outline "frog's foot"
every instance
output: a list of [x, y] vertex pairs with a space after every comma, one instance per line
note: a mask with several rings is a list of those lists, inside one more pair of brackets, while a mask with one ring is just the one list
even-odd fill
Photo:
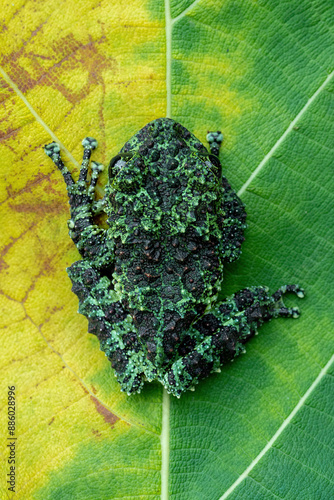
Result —
[[[64, 178], [67, 187], [73, 186], [75, 183], [73, 179], [71, 174], [66, 167], [63, 162], [60, 155], [60, 147], [56, 142], [52, 142], [44, 147], [44, 152], [51, 158], [54, 163], [60, 170]], [[87, 137], [82, 142], [84, 149], [83, 159], [80, 171], [79, 181], [84, 181], [86, 182], [87, 175], [90, 156], [92, 151], [97, 147], [97, 142], [95, 139]], [[85, 188], [86, 186], [81, 182], [80, 182], [80, 186]]]
[[89, 183], [87, 179], [89, 162], [92, 152], [97, 146], [97, 140], [87, 137], [82, 142], [84, 149], [83, 158], [78, 181], [74, 181], [71, 174], [62, 161], [60, 154], [60, 149], [58, 144], [54, 142], [44, 147], [46, 153], [53, 161], [62, 173], [66, 184], [71, 210], [71, 218], [68, 222], [69, 234], [82, 256], [87, 259], [99, 268], [105, 267], [110, 265], [113, 253], [113, 249], [109, 248], [113, 244], [111, 240], [106, 237], [106, 231], [95, 224], [93, 216], [102, 211], [104, 207], [104, 199], [95, 201], [95, 190], [98, 178], [103, 169], [103, 165], [96, 162], [91, 163], [92, 174]]
[[70, 229], [75, 223], [75, 218], [85, 219], [90, 219], [93, 211], [98, 211], [94, 207], [98, 202], [95, 201], [95, 189], [99, 175], [103, 169], [103, 165], [96, 162], [91, 163], [92, 173], [90, 181], [87, 180], [89, 161], [93, 150], [97, 147], [97, 141], [87, 136], [82, 142], [84, 149], [82, 164], [81, 163], [79, 178], [77, 182], [74, 181], [71, 174], [63, 162], [60, 155], [60, 148], [58, 144], [54, 142], [44, 147], [44, 151], [52, 160], [62, 173], [66, 184], [69, 197], [69, 201], [71, 208], [71, 214], [72, 218], [69, 222]]
[[301, 299], [304, 295], [303, 289], [296, 285], [288, 285], [282, 287], [270, 297], [267, 287], [253, 287], [242, 290], [224, 301], [212, 310], [193, 325], [189, 333], [189, 338], [201, 338], [194, 348], [174, 362], [169, 370], [160, 380], [169, 393], [179, 397], [183, 391], [190, 389], [202, 379], [206, 377], [212, 372], [219, 372], [222, 365], [229, 361], [233, 360], [236, 356], [245, 351], [244, 345], [257, 331], [259, 326], [270, 319], [280, 316], [297, 318], [299, 313], [297, 308], [287, 309], [282, 300], [282, 294], [293, 292]]
[[286, 308], [282, 300], [282, 296], [287, 293], [292, 293], [296, 294], [299, 298], [303, 298], [305, 293], [303, 289], [297, 285], [284, 285], [277, 290], [273, 295], [272, 293], [272, 298], [274, 301], [274, 307], [271, 311], [271, 317], [289, 317], [298, 318], [300, 314], [298, 307]]
[[141, 391], [144, 381], [144, 369], [146, 376], [150, 370], [149, 364], [138, 341], [135, 328], [129, 315], [124, 309], [120, 301], [117, 301], [111, 292], [112, 284], [106, 276], [101, 277], [95, 268], [86, 261], [82, 260], [73, 264], [67, 271], [73, 284], [72, 291], [79, 297], [79, 312], [88, 318], [89, 324], [88, 331], [99, 338], [101, 351], [104, 351], [115, 371], [115, 375], [121, 386], [121, 390], [129, 394]]
[[[71, 174], [63, 162], [60, 155], [60, 149], [58, 144], [54, 142], [44, 147], [45, 153], [50, 157], [61, 172], [64, 178], [68, 192], [72, 218], [80, 213], [81, 219], [85, 216], [89, 216], [93, 213], [97, 213], [102, 210], [102, 200], [95, 201], [95, 190], [99, 175], [103, 170], [103, 165], [97, 162], [91, 162], [92, 174], [89, 183], [87, 179], [89, 162], [92, 152], [97, 146], [97, 141], [87, 136], [82, 142], [84, 149], [83, 157], [78, 182], [74, 181]], [[68, 223], [75, 222], [72, 220]]]

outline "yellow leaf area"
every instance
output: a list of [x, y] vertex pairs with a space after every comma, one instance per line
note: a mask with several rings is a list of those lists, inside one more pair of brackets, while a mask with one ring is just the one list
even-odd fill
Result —
[[[134, 493], [154, 497], [160, 494], [160, 475], [161, 461], [160, 442], [162, 388], [157, 384], [149, 384], [144, 394], [129, 397], [121, 392], [109, 362], [100, 350], [97, 338], [87, 333], [87, 319], [77, 314], [78, 300], [72, 292], [65, 268], [80, 257], [69, 237], [66, 222], [69, 216], [66, 190], [61, 174], [43, 152], [42, 146], [55, 140], [63, 146], [69, 168], [76, 177], [82, 152], [81, 140], [88, 135], [99, 140], [98, 160], [106, 163], [135, 131], [152, 119], [165, 115], [166, 97], [164, 48], [165, 44], [164, 21], [155, 19], [145, 10], [142, 2], [59, 1], [35, 2], [23, 1], [2, 5], [1, 64], [1, 231], [1, 327], [1, 430], [1, 498], [54, 498], [54, 487], [57, 483], [57, 498], [101, 498], [132, 497]], [[15, 494], [8, 490], [9, 456], [7, 421], [7, 386], [15, 386], [16, 418], [16, 485]], [[155, 57], [148, 57], [154, 46]]]

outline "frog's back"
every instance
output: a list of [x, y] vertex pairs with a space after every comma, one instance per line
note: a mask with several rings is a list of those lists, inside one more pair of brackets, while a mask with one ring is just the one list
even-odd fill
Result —
[[111, 203], [109, 216], [110, 232], [116, 243], [116, 262], [113, 276], [115, 288], [121, 290], [125, 305], [130, 311], [138, 327], [138, 333], [148, 350], [149, 356], [158, 364], [165, 363], [168, 358], [172, 359], [173, 352], [182, 339], [183, 334], [195, 318], [202, 313], [218, 292], [222, 271], [220, 240], [223, 222], [221, 207], [222, 190], [215, 167], [209, 160], [207, 150], [189, 131], [174, 121], [164, 118], [149, 123], [125, 144], [119, 155], [127, 153], [111, 166], [112, 179], [108, 188]]

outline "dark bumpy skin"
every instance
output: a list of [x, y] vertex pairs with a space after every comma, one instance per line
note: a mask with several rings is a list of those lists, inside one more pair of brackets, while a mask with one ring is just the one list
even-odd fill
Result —
[[[253, 287], [241, 291], [222, 302], [216, 302], [222, 280], [224, 263], [236, 260], [240, 254], [246, 215], [243, 204], [222, 174], [218, 155], [223, 136], [219, 131], [207, 134], [211, 153], [183, 126], [170, 119], [162, 118], [149, 123], [127, 142], [109, 166], [109, 180], [103, 200], [95, 201], [95, 188], [102, 165], [93, 161], [91, 180], [87, 182], [88, 164], [92, 151], [98, 144], [93, 138], [83, 139], [84, 153], [79, 180], [75, 183], [60, 157], [58, 144], [52, 143], [44, 149], [61, 171], [66, 182], [71, 210], [71, 218], [68, 223], [71, 237], [83, 258], [67, 269], [80, 303], [79, 311], [89, 319], [89, 332], [98, 336], [102, 349], [110, 360], [123, 390], [130, 394], [140, 391], [144, 381], [158, 379], [170, 393], [178, 396], [243, 351], [243, 344], [254, 334], [262, 323], [278, 316], [298, 317], [298, 308], [287, 309], [282, 302], [282, 294], [292, 292], [302, 297], [304, 292], [296, 285], [286, 285], [270, 296], [266, 287]], [[107, 212], [109, 229], [105, 230], [95, 224], [93, 216], [102, 211]]]

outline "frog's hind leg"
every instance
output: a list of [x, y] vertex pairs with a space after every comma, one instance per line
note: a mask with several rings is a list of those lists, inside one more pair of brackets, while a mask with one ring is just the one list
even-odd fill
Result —
[[95, 334], [99, 338], [101, 351], [104, 351], [116, 373], [117, 378], [123, 391], [129, 394], [140, 392], [144, 381], [144, 370], [149, 371], [148, 362], [145, 358], [142, 347], [138, 342], [135, 327], [130, 316], [124, 309], [121, 303], [115, 297], [116, 293], [112, 293], [112, 284], [106, 276], [101, 277], [97, 271], [86, 261], [82, 260], [75, 263], [67, 270], [73, 285], [72, 290], [79, 297], [79, 312], [87, 317], [89, 324], [88, 332]]
[[89, 163], [92, 151], [97, 147], [97, 142], [94, 138], [87, 137], [82, 142], [84, 149], [82, 162], [78, 182], [74, 181], [71, 174], [61, 159], [59, 145], [54, 142], [44, 147], [44, 149], [47, 155], [51, 158], [62, 174], [66, 184], [71, 212], [71, 218], [68, 222], [69, 234], [82, 256], [99, 268], [106, 267], [111, 265], [113, 250], [112, 246], [113, 242], [107, 236], [107, 231], [95, 224], [93, 217], [95, 215], [103, 210], [104, 200], [95, 201], [95, 190], [98, 178], [103, 169], [103, 165], [93, 161], [91, 165], [92, 171], [90, 182], [87, 179]]
[[299, 314], [298, 308], [286, 308], [281, 297], [286, 293], [294, 293], [301, 298], [305, 295], [303, 291], [298, 285], [286, 285], [277, 290], [273, 295], [269, 295], [267, 287], [253, 287], [242, 290], [221, 303], [192, 326], [188, 337], [201, 339], [189, 352], [178, 359], [161, 379], [168, 392], [178, 397], [184, 391], [193, 387], [199, 380], [208, 376], [211, 372], [220, 371], [220, 367], [241, 353], [245, 352], [244, 345], [252, 336], [256, 334], [259, 327], [263, 323], [279, 316], [296, 318]]

